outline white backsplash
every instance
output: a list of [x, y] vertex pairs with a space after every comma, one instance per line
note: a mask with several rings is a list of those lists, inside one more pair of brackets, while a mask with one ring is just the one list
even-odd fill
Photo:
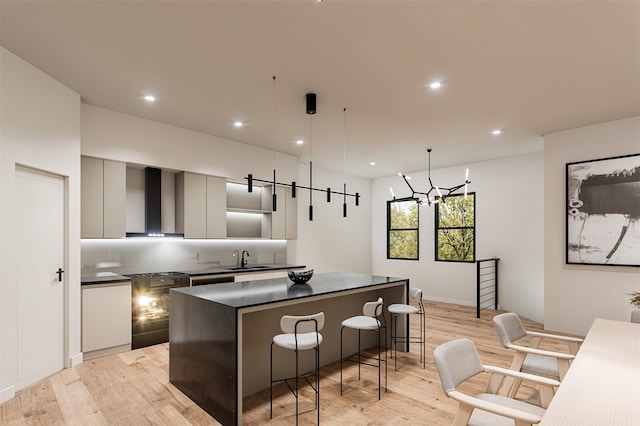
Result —
[[86, 276], [101, 272], [112, 272], [118, 274], [177, 271], [185, 272], [206, 270], [219, 266], [239, 264], [239, 259], [234, 254], [235, 249], [240, 253], [246, 249], [250, 254], [248, 264], [286, 264], [287, 240], [187, 240], [175, 238], [131, 238], [127, 239], [81, 239], [81, 249], [82, 275]]

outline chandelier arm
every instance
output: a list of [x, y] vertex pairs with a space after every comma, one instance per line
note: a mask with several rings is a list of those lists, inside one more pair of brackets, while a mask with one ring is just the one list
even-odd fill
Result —
[[[430, 195], [433, 191], [437, 191], [438, 195], [434, 196], [433, 203], [443, 202], [444, 202], [446, 198], [450, 196], [461, 188], [465, 187], [465, 196], [467, 185], [472, 182], [468, 179], [468, 168], [466, 174], [464, 183], [448, 188], [434, 186], [430, 175], [431, 167], [430, 161], [431, 157], [431, 148], [427, 149], [428, 157], [428, 176], [429, 190], [425, 192], [416, 191], [409, 182], [408, 177], [400, 172], [400, 174], [411, 191], [411, 196], [400, 198], [393, 197], [393, 201], [408, 201], [412, 200], [422, 205], [425, 201], [429, 206], [432, 204], [432, 200]], [[416, 195], [423, 195], [427, 198], [420, 200]]]

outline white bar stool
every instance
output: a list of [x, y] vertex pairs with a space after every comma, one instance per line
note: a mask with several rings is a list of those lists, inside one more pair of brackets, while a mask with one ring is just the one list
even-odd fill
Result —
[[[361, 361], [363, 358], [377, 360], [378, 376], [378, 398], [380, 401], [381, 393], [381, 370], [380, 365], [383, 361], [385, 365], [385, 393], [387, 390], [387, 361], [386, 353], [387, 349], [386, 334], [386, 320], [383, 314], [384, 309], [383, 298], [379, 297], [377, 301], [373, 302], [366, 302], [363, 307], [363, 315], [356, 316], [346, 319], [342, 323], [340, 349], [340, 393], [342, 396], [342, 368], [343, 362], [348, 361], [354, 362], [358, 364], [358, 380], [360, 380], [360, 366], [364, 364], [373, 366], [377, 365]], [[376, 331], [377, 335], [377, 340], [378, 354], [377, 358], [361, 354], [361, 340], [360, 338], [362, 330]], [[343, 357], [343, 332], [345, 328], [358, 329], [358, 351], [345, 359]], [[384, 329], [385, 337], [385, 357], [384, 362], [381, 358], [381, 347], [380, 342], [381, 329]], [[382, 316], [383, 325], [379, 319], [377, 319]], [[351, 359], [357, 355], [357, 361]]]
[[[422, 299], [422, 290], [414, 287], [409, 289], [409, 297], [417, 303], [417, 307], [410, 304], [393, 304], [388, 307], [388, 310], [391, 315], [391, 334], [392, 358], [395, 358], [394, 363], [394, 370], [397, 371], [397, 347], [398, 343], [418, 343], [420, 346], [420, 360], [423, 364], [423, 368], [426, 368], [426, 339], [425, 334], [426, 330], [425, 317], [425, 311]], [[413, 315], [418, 315], [420, 319], [420, 337], [411, 337], [408, 328], [406, 331], [406, 335], [398, 336], [397, 329], [398, 315]]]
[[[298, 422], [298, 389], [299, 391], [298, 379], [303, 377], [315, 392], [315, 407], [317, 410], [317, 417], [318, 425], [320, 420], [319, 397], [320, 389], [319, 382], [320, 378], [319, 367], [319, 346], [323, 339], [319, 331], [324, 327], [325, 317], [324, 313], [320, 312], [312, 315], [300, 316], [290, 316], [286, 315], [281, 318], [280, 327], [284, 334], [279, 334], [273, 337], [270, 354], [270, 418], [272, 418], [273, 410], [272, 406], [273, 398], [273, 383], [284, 382], [296, 398], [296, 425]], [[273, 379], [273, 348], [274, 344], [283, 348], [295, 351], [296, 360], [295, 365], [295, 376], [287, 378]], [[314, 372], [300, 376], [299, 372], [298, 351], [315, 349], [315, 368]], [[295, 379], [295, 389], [291, 387], [288, 381]], [[314, 377], [315, 386], [308, 378], [313, 375]]]

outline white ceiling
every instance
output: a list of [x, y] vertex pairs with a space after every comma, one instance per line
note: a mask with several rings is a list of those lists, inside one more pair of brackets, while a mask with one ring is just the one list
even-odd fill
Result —
[[[79, 93], [86, 103], [300, 156], [302, 161], [309, 161], [309, 144], [297, 146], [295, 139], [311, 139], [313, 164], [342, 171], [345, 145], [348, 173], [369, 178], [427, 169], [426, 148], [432, 148], [432, 168], [541, 151], [543, 134], [640, 114], [640, 1], [368, 1], [328, 0], [318, 4], [311, 0], [269, 1], [0, 1], [0, 41], [3, 46]], [[305, 93], [317, 93], [317, 115], [305, 114]], [[158, 97], [156, 104], [147, 104], [139, 98], [150, 92]], [[439, 91], [431, 91], [426, 85], [437, 79], [444, 83]], [[248, 124], [239, 130], [231, 125], [238, 119]], [[489, 134], [496, 128], [504, 130], [500, 137]]]

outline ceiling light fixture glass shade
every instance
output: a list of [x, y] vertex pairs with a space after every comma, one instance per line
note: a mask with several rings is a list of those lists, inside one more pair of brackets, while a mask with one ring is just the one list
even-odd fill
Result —
[[414, 201], [419, 204], [431, 206], [432, 204], [443, 203], [445, 202], [446, 198], [452, 195], [457, 191], [464, 187], [464, 195], [466, 198], [468, 191], [468, 186], [471, 182], [469, 179], [469, 169], [467, 168], [465, 172], [465, 178], [464, 183], [450, 187], [440, 187], [436, 185], [433, 185], [430, 174], [431, 167], [430, 164], [431, 148], [427, 149], [429, 161], [428, 164], [428, 178], [429, 188], [427, 192], [420, 191], [416, 191], [410, 183], [411, 178], [401, 173], [399, 173], [411, 191], [411, 195], [397, 199], [392, 188], [390, 188], [392, 198], [394, 202], [405, 201]]

